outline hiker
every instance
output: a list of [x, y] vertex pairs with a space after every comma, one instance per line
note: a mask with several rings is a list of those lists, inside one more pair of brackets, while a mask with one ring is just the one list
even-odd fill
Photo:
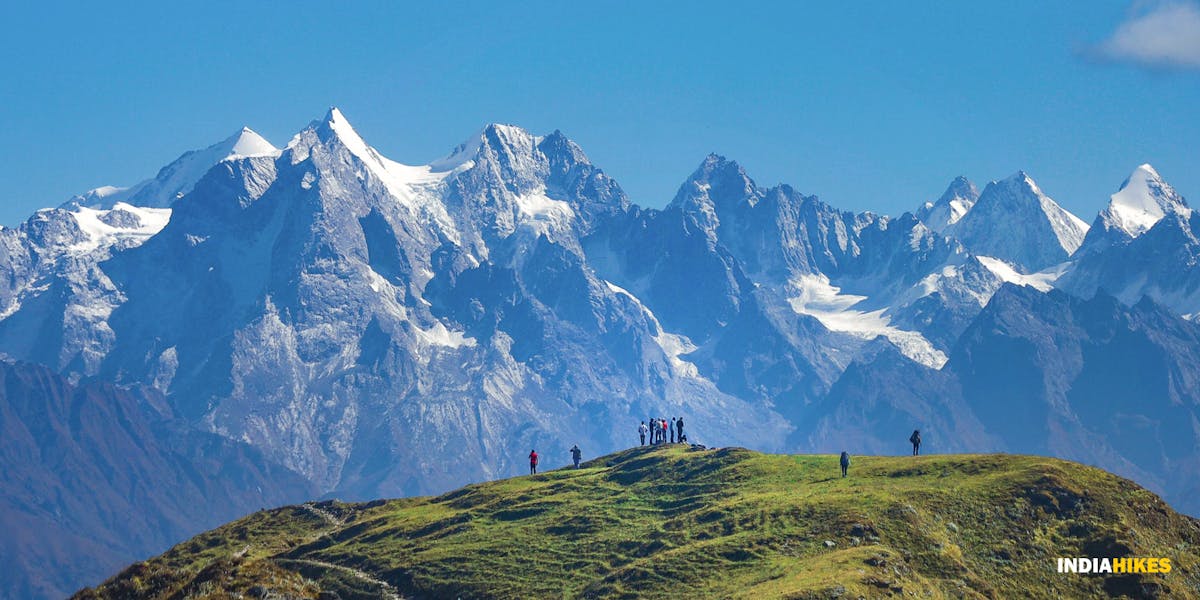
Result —
[[645, 421], [642, 421], [638, 429], [640, 440], [640, 445], [646, 445], [646, 435], [648, 428]]
[[661, 428], [660, 437], [660, 441], [666, 441], [666, 436], [668, 425], [666, 419], [660, 419]]
[[675, 418], [672, 418], [669, 428], [670, 440], [671, 443], [675, 443], [676, 434], [675, 427]]
[[848, 468], [850, 465], [850, 459], [848, 453], [845, 451], [841, 451], [840, 462], [842, 476], [844, 479], [847, 475]]
[[576, 469], [580, 468], [581, 455], [581, 451], [578, 445], [574, 445], [570, 450], [573, 459], [574, 467]]
[[914, 456], [919, 455], [919, 450], [921, 443], [921, 435], [919, 430], [915, 430], [910, 437], [909, 440], [913, 447], [913, 451], [912, 453]]
[[675, 424], [677, 431], [677, 438], [680, 443], [687, 441], [684, 435], [684, 423], [682, 417], [677, 417]]
[[538, 453], [537, 455], [536, 450], [531, 449], [529, 456], [530, 464], [530, 474], [537, 474], [537, 467], [539, 460]]

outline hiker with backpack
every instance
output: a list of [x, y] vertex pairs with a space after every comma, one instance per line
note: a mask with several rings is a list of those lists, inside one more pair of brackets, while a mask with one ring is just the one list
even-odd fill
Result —
[[642, 446], [646, 445], [646, 435], [648, 431], [648, 428], [645, 421], [642, 421], [638, 429], [639, 436], [640, 440], [640, 445]]
[[841, 472], [843, 479], [847, 476], [848, 467], [850, 466], [850, 459], [848, 454], [846, 451], [842, 451], [840, 456], [840, 460]]
[[677, 438], [680, 443], [687, 441], [684, 435], [684, 422], [682, 417], [678, 417], [675, 422], [675, 426], [677, 430]]
[[530, 474], [536, 474], [539, 460], [539, 457], [535, 450], [531, 449], [529, 456], [530, 466]]
[[572, 456], [575, 470], [580, 468], [581, 455], [581, 451], [578, 445], [574, 445], [570, 450]]
[[919, 455], [919, 450], [921, 443], [921, 435], [919, 430], [915, 430], [910, 437], [909, 440], [913, 447], [912, 455]]

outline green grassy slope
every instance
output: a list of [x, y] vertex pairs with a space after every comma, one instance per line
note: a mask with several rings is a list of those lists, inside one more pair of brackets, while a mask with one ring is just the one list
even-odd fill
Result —
[[[857, 457], [847, 480], [838, 477], [837, 457], [768, 455], [740, 449], [700, 450], [671, 446], [624, 451], [569, 469], [469, 486], [443, 496], [357, 504], [327, 503], [259, 512], [180, 544], [162, 556], [131, 566], [96, 589], [79, 592], [77, 598], [290, 597], [303, 598], [829, 598], [886, 597], [957, 598], [1090, 597], [1125, 594], [1134, 597], [1200, 598], [1200, 522], [1174, 512], [1152, 493], [1101, 470], [1054, 459], [1003, 455], [949, 455], [914, 457]], [[1169, 574], [1112, 576], [1062, 575], [1055, 572], [1056, 556], [1169, 556], [1175, 569]]]

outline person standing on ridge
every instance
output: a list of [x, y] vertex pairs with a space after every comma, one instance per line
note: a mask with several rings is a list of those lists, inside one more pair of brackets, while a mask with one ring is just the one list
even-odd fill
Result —
[[661, 429], [660, 437], [660, 441], [665, 442], [667, 437], [668, 424], [665, 418], [664, 419], [660, 419]]
[[642, 421], [638, 429], [640, 440], [640, 445], [644, 446], [646, 443], [646, 435], [648, 428], [645, 421]]
[[684, 431], [684, 422], [682, 417], [678, 417], [675, 422], [675, 424], [677, 431], [677, 438], [680, 443], [685, 442]]
[[575, 470], [580, 468], [581, 455], [581, 451], [578, 445], [574, 445], [570, 450], [572, 457]]
[[921, 443], [921, 435], [919, 430], [915, 430], [910, 437], [909, 440], [913, 447], [913, 451], [912, 453], [914, 456], [919, 455], [919, 450]]
[[530, 474], [536, 474], [538, 465], [539, 459], [538, 455], [534, 449], [532, 449], [529, 455], [530, 467]]
[[672, 418], [669, 427], [670, 442], [675, 443], [676, 434], [675, 427], [675, 418]]
[[848, 454], [846, 451], [842, 451], [840, 457], [840, 463], [842, 476], [844, 479], [847, 475], [848, 468], [850, 465], [850, 459]]

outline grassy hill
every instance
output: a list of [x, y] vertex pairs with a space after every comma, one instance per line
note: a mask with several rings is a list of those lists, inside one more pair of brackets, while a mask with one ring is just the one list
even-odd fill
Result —
[[[673, 446], [624, 451], [569, 469], [469, 486], [442, 496], [353, 504], [330, 502], [262, 511], [198, 536], [153, 559], [133, 565], [95, 589], [78, 592], [77, 598], [293, 597], [298, 598], [833, 598], [918, 597], [922, 598], [1129, 597], [1200, 598], [1200, 521], [1176, 513], [1152, 493], [1104, 471], [1056, 459], [1003, 455], [951, 455], [855, 458], [849, 479], [840, 479], [836, 456], [767, 455], [740, 449], [702, 450]], [[1055, 558], [1062, 556], [1169, 557], [1174, 568], [1169, 574], [1107, 575], [1057, 574]]]

